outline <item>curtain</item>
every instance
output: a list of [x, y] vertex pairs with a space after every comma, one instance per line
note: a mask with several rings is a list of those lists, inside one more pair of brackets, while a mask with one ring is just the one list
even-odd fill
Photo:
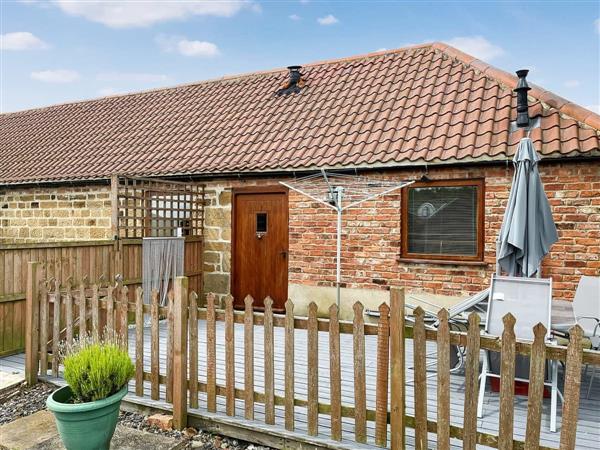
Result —
[[144, 299], [144, 303], [149, 304], [151, 301], [151, 293], [154, 288], [159, 292], [159, 304], [164, 307], [167, 303], [167, 293], [170, 285], [169, 281], [184, 274], [184, 237], [169, 237], [167, 238], [144, 238], [142, 246], [142, 259], [143, 263], [142, 278], [142, 284]]

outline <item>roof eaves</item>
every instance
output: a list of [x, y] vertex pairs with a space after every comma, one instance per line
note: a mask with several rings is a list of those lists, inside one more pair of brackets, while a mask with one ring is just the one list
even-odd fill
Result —
[[[386, 170], [421, 167], [480, 164], [503, 164], [511, 161], [514, 156], [502, 153], [493, 156], [485, 155], [476, 157], [468, 156], [461, 158], [454, 157], [446, 159], [437, 158], [430, 160], [419, 159], [400, 162], [396, 161], [343, 165], [327, 165], [323, 166], [315, 165], [296, 167], [264, 169], [253, 169], [237, 171], [200, 172], [196, 171], [161, 173], [141, 173], [119, 174], [134, 178], [138, 177], [157, 178], [182, 178], [187, 177], [191, 179], [202, 178], [221, 178], [251, 176], [262, 176], [267, 177], [287, 174], [292, 175], [318, 171], [322, 169], [343, 171], [352, 170]], [[74, 184], [105, 183], [112, 177], [108, 176], [72, 178], [61, 178], [15, 181], [0, 181], [0, 186], [5, 187], [62, 184]], [[541, 156], [543, 162], [562, 161], [566, 159], [573, 162], [579, 160], [600, 159], [600, 150], [585, 154], [575, 151], [566, 154], [555, 152]]]

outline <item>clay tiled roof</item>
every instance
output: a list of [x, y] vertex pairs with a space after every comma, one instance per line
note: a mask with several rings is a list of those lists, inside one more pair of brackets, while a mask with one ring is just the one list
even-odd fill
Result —
[[[274, 95], [289, 74], [283, 69], [232, 77], [169, 88], [6, 114], [0, 116], [0, 184], [49, 181], [101, 179], [113, 174], [146, 175], [222, 174], [319, 168], [365, 167], [462, 162], [476, 160], [504, 160], [512, 155], [523, 131], [510, 132], [510, 122], [516, 118], [513, 91], [517, 78], [443, 44], [436, 43], [303, 66], [305, 85], [299, 93], [282, 96]], [[535, 86], [530, 92], [530, 116], [541, 116], [540, 127], [530, 133], [542, 157], [600, 156], [600, 116]]]

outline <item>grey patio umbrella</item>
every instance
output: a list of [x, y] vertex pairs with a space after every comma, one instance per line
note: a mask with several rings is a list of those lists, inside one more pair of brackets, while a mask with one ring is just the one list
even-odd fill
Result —
[[548, 200], [544, 191], [538, 170], [539, 157], [530, 138], [523, 138], [520, 142], [513, 162], [515, 170], [508, 202], [498, 240], [497, 257], [497, 265], [510, 275], [520, 275], [530, 277], [537, 272], [544, 256], [549, 252], [550, 248], [558, 239], [557, 232]]

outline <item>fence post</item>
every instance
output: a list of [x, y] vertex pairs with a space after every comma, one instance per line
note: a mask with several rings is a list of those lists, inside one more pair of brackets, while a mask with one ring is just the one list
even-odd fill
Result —
[[389, 331], [390, 309], [387, 303], [382, 303], [379, 308], [380, 315], [378, 324], [377, 341], [376, 395], [375, 428], [375, 444], [382, 447], [387, 447], [388, 414], [390, 357]]
[[466, 344], [467, 354], [465, 360], [465, 387], [464, 406], [463, 429], [463, 449], [470, 450], [475, 450], [477, 442], [477, 399], [479, 375], [480, 345], [480, 330], [479, 325], [480, 321], [480, 317], [476, 312], [472, 312], [468, 318], [467, 346]]
[[[116, 252], [118, 252], [118, 242], [117, 242], [119, 235], [119, 215], [118, 192], [119, 184], [118, 175], [111, 175], [111, 191], [110, 195], [111, 205], [111, 231], [112, 237], [115, 241], [114, 252], [115, 250], [115, 260], [116, 258]], [[114, 273], [120, 273], [119, 271]]]
[[500, 392], [500, 403], [499, 414], [500, 415], [498, 449], [501, 450], [512, 450], [514, 446], [514, 389], [516, 345], [514, 328], [516, 323], [515, 318], [510, 312], [503, 317], [504, 329], [502, 334], [501, 343]]
[[576, 325], [569, 331], [570, 339], [567, 350], [565, 380], [564, 398], [562, 420], [562, 426], [560, 440], [560, 449], [571, 450], [576, 448], [576, 435], [579, 405], [581, 381], [582, 354], [583, 352], [581, 343], [583, 334], [583, 329], [578, 325]]
[[528, 394], [528, 400], [527, 415], [525, 449], [534, 449], [539, 447], [541, 428], [542, 409], [544, 390], [545, 352], [546, 354], [545, 339], [547, 332], [546, 328], [539, 322], [533, 329], [534, 336], [534, 340], [531, 347]]
[[449, 318], [447, 309], [441, 309], [437, 315], [439, 324], [437, 331], [437, 433], [437, 450], [450, 450], [450, 394], [450, 341]]
[[415, 448], [418, 450], [426, 450], [428, 445], [427, 416], [427, 365], [426, 367], [427, 348], [426, 333], [424, 319], [424, 310], [419, 306], [413, 312], [415, 318], [413, 339], [414, 357], [414, 386]]
[[174, 332], [173, 347], [173, 374], [172, 378], [173, 416], [173, 424], [176, 429], [183, 429], [187, 424], [187, 337], [188, 331], [187, 327], [188, 321], [188, 277], [178, 276], [175, 281], [173, 309], [173, 318], [174, 322], [173, 327]]
[[25, 372], [26, 381], [29, 386], [37, 383], [37, 376], [39, 368], [38, 350], [39, 346], [38, 340], [39, 338], [39, 299], [38, 294], [39, 272], [40, 262], [28, 262], [27, 276], [26, 299], [26, 328], [25, 343], [26, 349]]
[[405, 303], [404, 288], [392, 287], [390, 291], [390, 329], [391, 363], [391, 411], [390, 418], [391, 440], [391, 450], [405, 449], [405, 423], [404, 419], [405, 409], [405, 343], [404, 337], [405, 327], [405, 315], [404, 315]]

